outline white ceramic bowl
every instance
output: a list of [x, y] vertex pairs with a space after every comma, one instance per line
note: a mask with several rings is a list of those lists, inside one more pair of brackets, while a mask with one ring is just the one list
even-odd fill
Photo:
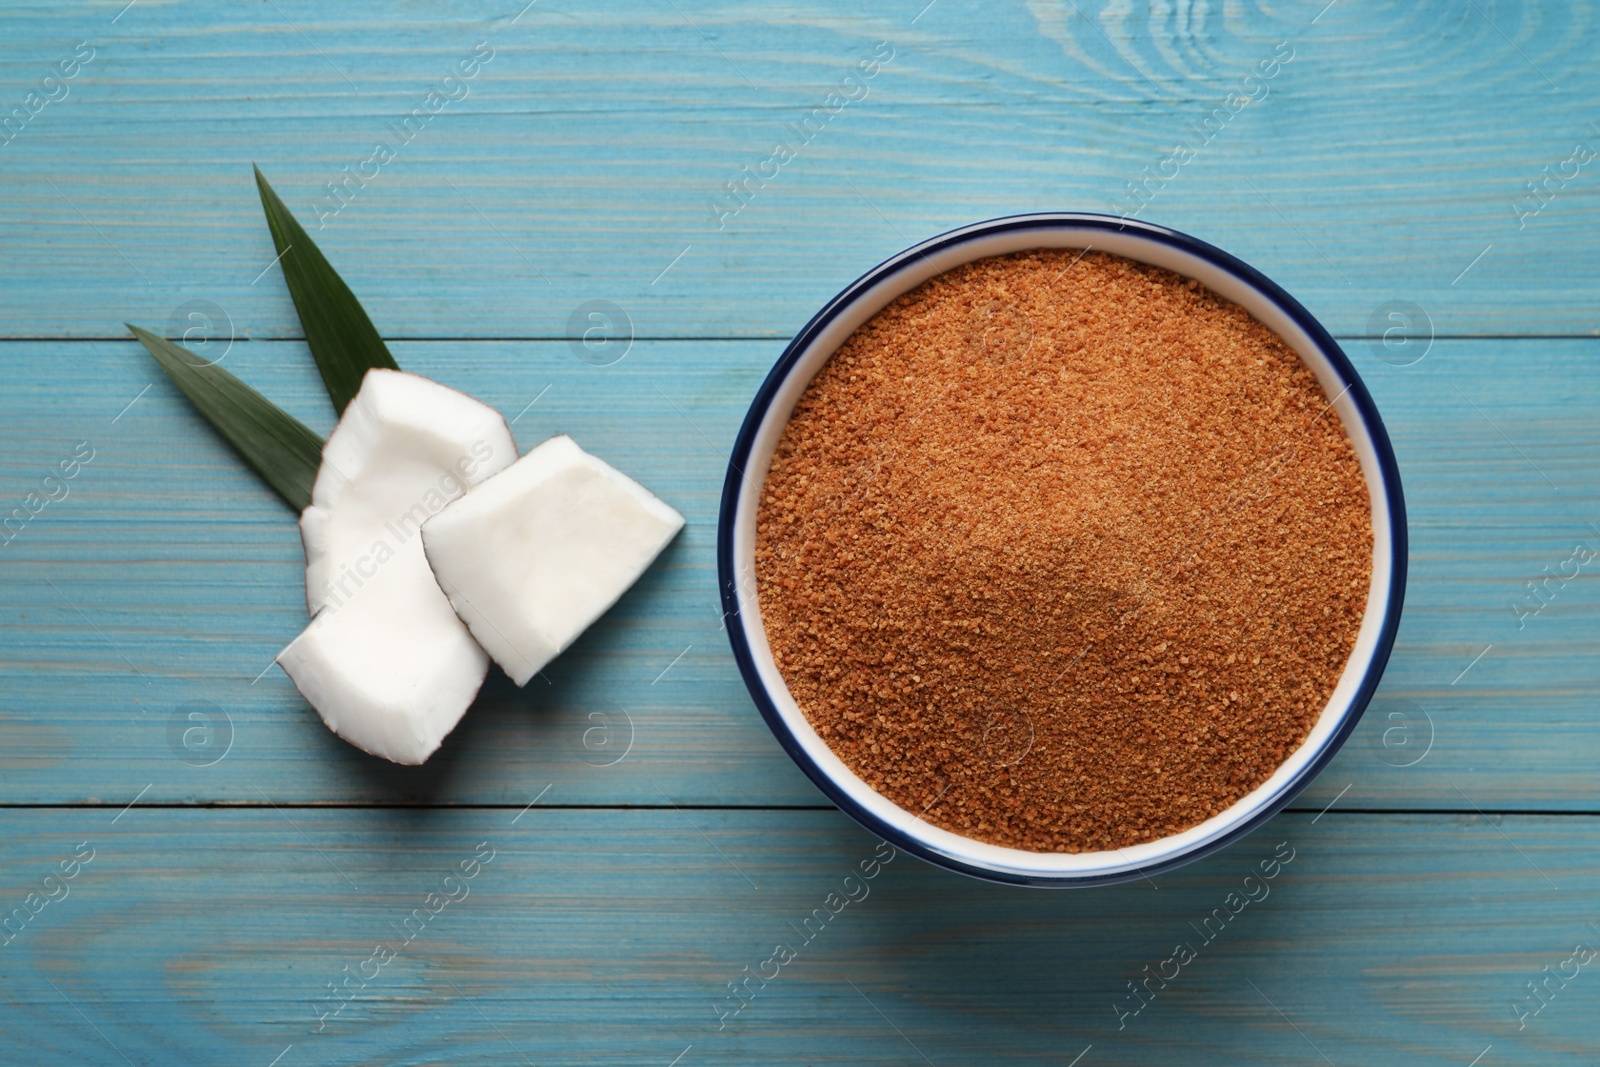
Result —
[[[1226, 252], [1184, 234], [1147, 223], [1088, 213], [1047, 213], [1000, 218], [959, 229], [914, 246], [866, 273], [827, 304], [792, 341], [758, 391], [732, 451], [719, 517], [718, 564], [722, 601], [735, 658], [756, 705], [785, 749], [807, 775], [846, 813], [894, 845], [943, 867], [990, 880], [1037, 886], [1079, 886], [1119, 882], [1178, 866], [1223, 847], [1259, 826], [1295, 797], [1331, 759], [1358, 721], [1375, 689], [1389, 656], [1401, 614], [1407, 561], [1407, 536], [1402, 489], [1389, 439], [1369, 395], [1333, 338], [1300, 304], [1265, 276]], [[976, 259], [1039, 248], [1082, 248], [1087, 246], [1174, 271], [1239, 304], [1281, 337], [1313, 370], [1354, 445], [1370, 491], [1374, 544], [1371, 586], [1355, 648], [1331, 697], [1308, 737], [1266, 782], [1224, 811], [1181, 833], [1121, 849], [1074, 853], [1040, 853], [993, 845], [937, 828], [873, 790], [836, 756], [802, 713], [774, 662], [762, 621], [754, 572], [757, 508], [772, 456], [796, 401], [841, 343], [887, 304], [935, 275]]]

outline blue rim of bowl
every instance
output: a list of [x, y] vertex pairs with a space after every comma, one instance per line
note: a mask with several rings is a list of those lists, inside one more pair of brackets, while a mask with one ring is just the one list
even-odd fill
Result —
[[[1408, 563], [1407, 519], [1398, 467], [1385, 426], [1358, 373], [1332, 336], [1297, 300], [1269, 278], [1232, 254], [1180, 231], [1129, 218], [1086, 212], [1059, 212], [1006, 216], [965, 226], [928, 239], [878, 264], [830, 300], [789, 343], [754, 397], [732, 449], [720, 504], [716, 552], [720, 595], [727, 632], [738, 669], [760, 713], [790, 758], [841, 811], [893, 846], [940, 867], [990, 882], [1039, 887], [1086, 887], [1115, 884], [1170, 871], [1218, 851], [1250, 834], [1292, 802], [1333, 759], [1360, 721], [1386, 668], [1402, 614]], [[1252, 817], [1205, 843], [1143, 868], [1092, 875], [1041, 875], [999, 870], [963, 862], [929, 847], [866, 811], [814, 762], [784, 722], [757, 669], [742, 624], [734, 558], [734, 518], [754, 439], [781, 385], [822, 330], [866, 290], [919, 259], [975, 239], [1020, 230], [1064, 227], [1134, 233], [1199, 257], [1247, 282], [1280, 307], [1308, 336], [1339, 373], [1370, 437], [1382, 475], [1389, 513], [1392, 562], [1388, 601], [1372, 657], [1343, 721], [1314, 758]]]

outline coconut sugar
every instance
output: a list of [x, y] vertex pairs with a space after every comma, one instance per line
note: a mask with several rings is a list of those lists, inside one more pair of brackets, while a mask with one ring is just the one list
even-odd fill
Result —
[[1353, 649], [1372, 573], [1371, 501], [1354, 450], [1316, 377], [1279, 337], [1234, 304], [1179, 275], [1099, 252], [1043, 250], [973, 262], [935, 277], [891, 304], [851, 335], [807, 387], [774, 455], [759, 510], [756, 558], [759, 603], [776, 664], [815, 730], [859, 777], [901, 807], [962, 836], [1039, 853], [1116, 849], [1176, 833], [1222, 811], [1265, 781], [1304, 740], [1326, 705]]

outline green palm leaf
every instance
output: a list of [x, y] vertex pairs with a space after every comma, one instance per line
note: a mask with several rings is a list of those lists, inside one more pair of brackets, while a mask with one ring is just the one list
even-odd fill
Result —
[[359, 389], [366, 371], [372, 368], [400, 369], [357, 299], [269, 185], [259, 168], [255, 168], [256, 182], [276, 250], [307, 341], [334, 406], [341, 413]]
[[324, 442], [317, 434], [230, 373], [208, 362], [192, 351], [131, 324], [129, 328], [193, 405], [256, 472], [297, 512], [309, 505]]

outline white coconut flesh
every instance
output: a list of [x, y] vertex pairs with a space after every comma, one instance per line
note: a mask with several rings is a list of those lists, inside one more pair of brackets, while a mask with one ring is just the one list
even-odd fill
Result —
[[398, 763], [419, 764], [436, 750], [470, 705], [487, 673], [487, 657], [452, 608], [428, 566], [419, 532], [422, 524], [473, 486], [516, 461], [516, 445], [502, 415], [475, 399], [424, 378], [401, 372], [371, 369], [325, 445], [310, 504], [301, 516], [301, 529], [307, 560], [307, 602], [314, 619], [276, 659], [331, 730], [360, 749]]
[[437, 579], [475, 638], [517, 684], [522, 685], [577, 638], [631, 586], [684, 525], [683, 516], [632, 480], [563, 436], [551, 438], [426, 521], [421, 538]]

